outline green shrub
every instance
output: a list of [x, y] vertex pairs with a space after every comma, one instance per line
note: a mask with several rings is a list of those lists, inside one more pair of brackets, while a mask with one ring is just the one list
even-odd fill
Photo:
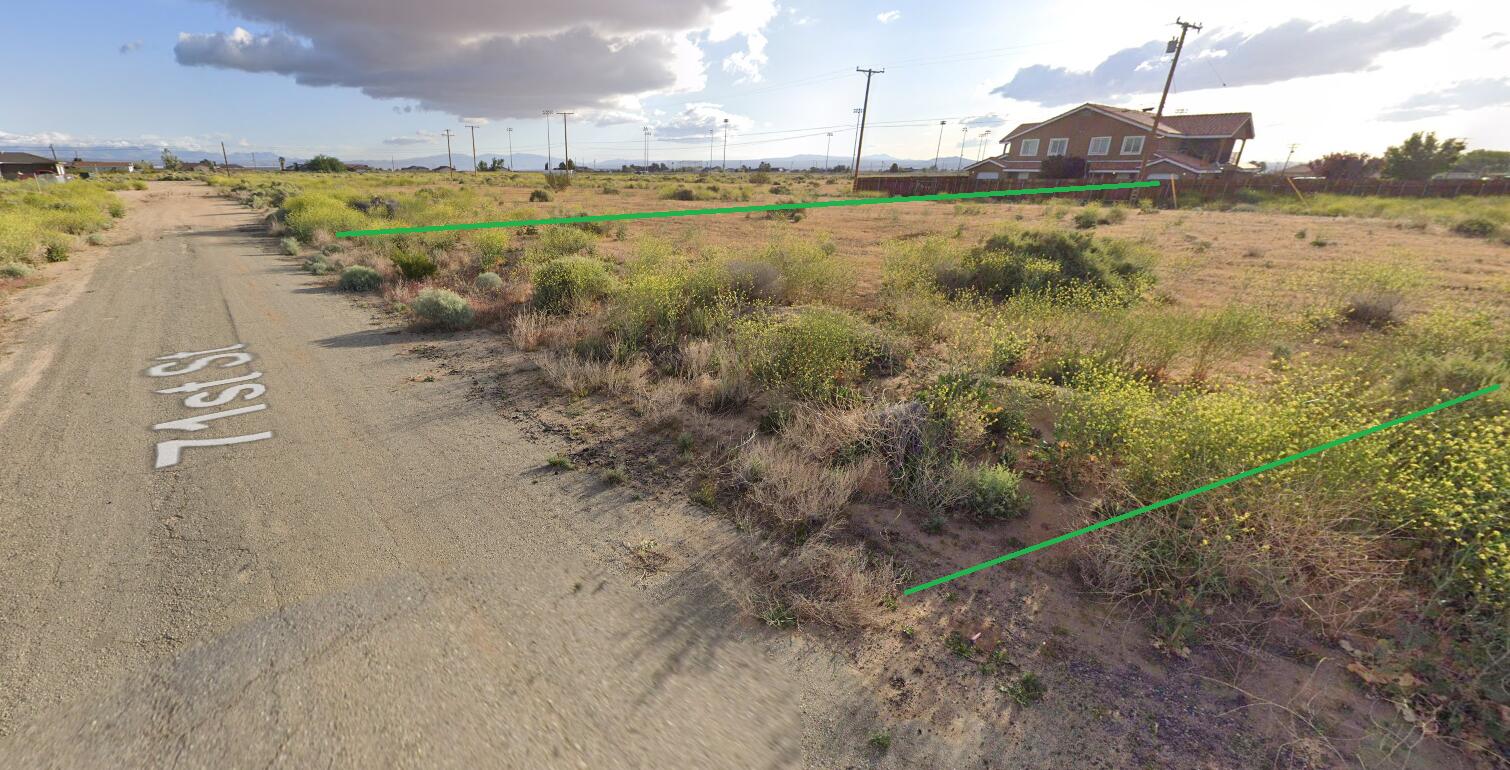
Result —
[[1088, 234], [1049, 229], [1012, 229], [990, 237], [981, 247], [972, 251], [959, 264], [939, 263], [936, 281], [940, 287], [951, 292], [967, 287], [984, 296], [999, 299], [1016, 294], [1070, 284], [1083, 284], [1100, 289], [1122, 289], [1151, 281], [1147, 258], [1135, 247], [1124, 241], [1094, 238]]
[[569, 312], [604, 296], [612, 290], [615, 282], [608, 265], [594, 258], [581, 256], [567, 256], [548, 261], [535, 270], [533, 277], [535, 305], [545, 311], [555, 313]]
[[297, 239], [292, 237], [285, 237], [280, 240], [280, 247], [283, 253], [288, 256], [297, 256], [300, 252], [300, 245]]
[[369, 267], [361, 265], [354, 265], [345, 268], [340, 275], [339, 287], [344, 290], [362, 292], [374, 290], [381, 284], [381, 275], [375, 270]]
[[342, 231], [360, 229], [365, 226], [367, 218], [341, 200], [325, 194], [304, 194], [288, 198], [282, 209], [284, 223], [298, 240], [307, 244], [314, 239], [316, 232], [334, 233]]
[[898, 345], [869, 324], [842, 311], [826, 308], [808, 308], [787, 316], [760, 315], [744, 319], [735, 327], [736, 343], [756, 378], [771, 388], [808, 400], [831, 402], [847, 400], [870, 370], [894, 365], [904, 355]]
[[1494, 235], [1498, 228], [1495, 222], [1482, 218], [1468, 218], [1456, 222], [1452, 227], [1452, 231], [1457, 234], [1470, 237], [1488, 238]]
[[67, 236], [52, 234], [45, 240], [44, 257], [47, 262], [57, 262], [68, 261], [72, 246], [71, 241]]
[[126, 213], [126, 208], [124, 202], [117, 198], [112, 198], [107, 205], [107, 211], [112, 218], [123, 218]]
[[594, 234], [583, 229], [567, 226], [552, 225], [541, 228], [538, 239], [526, 248], [526, 262], [542, 262], [561, 257], [593, 253], [598, 239]]
[[529, 198], [529, 202], [549, 202], [553, 199], [548, 191], [537, 189], [531, 191]]
[[487, 269], [495, 267], [503, 262], [508, 253], [511, 243], [509, 234], [504, 230], [489, 230], [484, 232], [478, 233], [474, 236], [474, 244], [478, 251], [480, 265]]
[[401, 275], [407, 280], [415, 281], [422, 280], [429, 277], [437, 272], [438, 266], [429, 255], [424, 253], [400, 248], [388, 256], [398, 269]]
[[36, 270], [25, 264], [17, 262], [9, 262], [0, 265], [0, 278], [7, 278], [16, 279], [30, 277]]
[[961, 466], [957, 467], [955, 477], [964, 495], [964, 503], [968, 509], [977, 514], [992, 518], [1014, 518], [1026, 514], [1030, 500], [1022, 486], [1021, 476], [1010, 468], [1001, 465]]
[[546, 185], [552, 190], [558, 192], [569, 188], [572, 182], [572, 176], [568, 173], [560, 172], [554, 173], [546, 173], [544, 176]]
[[479, 290], [486, 292], [495, 292], [503, 286], [503, 280], [496, 272], [483, 272], [476, 277], [474, 284]]
[[424, 321], [449, 329], [459, 329], [467, 326], [473, 321], [474, 313], [466, 299], [449, 290], [431, 287], [423, 290], [409, 303], [410, 309]]

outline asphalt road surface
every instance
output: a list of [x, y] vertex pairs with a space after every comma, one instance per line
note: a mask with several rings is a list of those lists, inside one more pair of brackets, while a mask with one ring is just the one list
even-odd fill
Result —
[[702, 565], [691, 564], [666, 584], [643, 589], [614, 566], [608, 542], [615, 524], [644, 504], [578, 474], [553, 475], [541, 469], [552, 447], [532, 442], [458, 381], [416, 382], [426, 366], [347, 298], [321, 289], [275, 254], [255, 215], [192, 184], [162, 184], [136, 199], [126, 225], [139, 236], [46, 285], [17, 294], [0, 369], [0, 767], [519, 767], [743, 767], [846, 766], [857, 762], [868, 698], [836, 657], [740, 619]]

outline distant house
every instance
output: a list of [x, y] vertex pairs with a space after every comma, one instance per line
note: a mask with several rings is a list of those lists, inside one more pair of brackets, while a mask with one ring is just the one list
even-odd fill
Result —
[[[965, 170], [975, 179], [1027, 178], [1039, 175], [1045, 158], [1057, 156], [1084, 158], [1087, 176], [1096, 181], [1130, 180], [1137, 175], [1153, 117], [1150, 113], [1088, 102], [1042, 122], [1020, 124], [1000, 140], [1004, 153], [968, 166]], [[1254, 137], [1252, 113], [1235, 113], [1163, 115], [1149, 156], [1148, 177], [1156, 179], [1212, 176], [1237, 170], [1246, 140]]]
[[448, 172], [455, 171], [454, 167], [443, 165], [432, 168], [431, 171], [438, 172]]
[[402, 168], [401, 171], [408, 172], [429, 172], [430, 168], [418, 165], [411, 165]]
[[110, 172], [133, 173], [137, 170], [135, 161], [93, 161], [76, 158], [67, 164], [68, 170], [78, 173], [99, 173]]
[[360, 172], [372, 171], [372, 167], [368, 164], [356, 163], [350, 163], [346, 164], [345, 163], [347, 171]]
[[24, 152], [0, 152], [0, 178], [13, 180], [28, 179], [39, 176], [54, 176], [61, 177], [65, 174], [63, 164], [48, 158]]

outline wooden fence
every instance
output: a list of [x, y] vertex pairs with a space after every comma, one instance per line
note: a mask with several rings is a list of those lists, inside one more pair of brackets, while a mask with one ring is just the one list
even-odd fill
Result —
[[[1268, 195], [1294, 195], [1290, 181], [1305, 195], [1320, 193], [1398, 197], [1438, 197], [1503, 195], [1510, 194], [1510, 179], [1402, 181], [1392, 180], [1364, 180], [1286, 179], [1267, 175], [1175, 180], [1173, 186], [1165, 179], [1157, 189], [1129, 189], [1060, 193], [1053, 195], [1080, 199], [1113, 201], [1152, 196], [1165, 203], [1174, 195], [1203, 199], [1235, 197], [1245, 190]], [[1089, 184], [1088, 180], [1012, 179], [980, 180], [964, 175], [872, 175], [859, 177], [857, 190], [882, 192], [889, 196], [900, 196], [1039, 188]]]

